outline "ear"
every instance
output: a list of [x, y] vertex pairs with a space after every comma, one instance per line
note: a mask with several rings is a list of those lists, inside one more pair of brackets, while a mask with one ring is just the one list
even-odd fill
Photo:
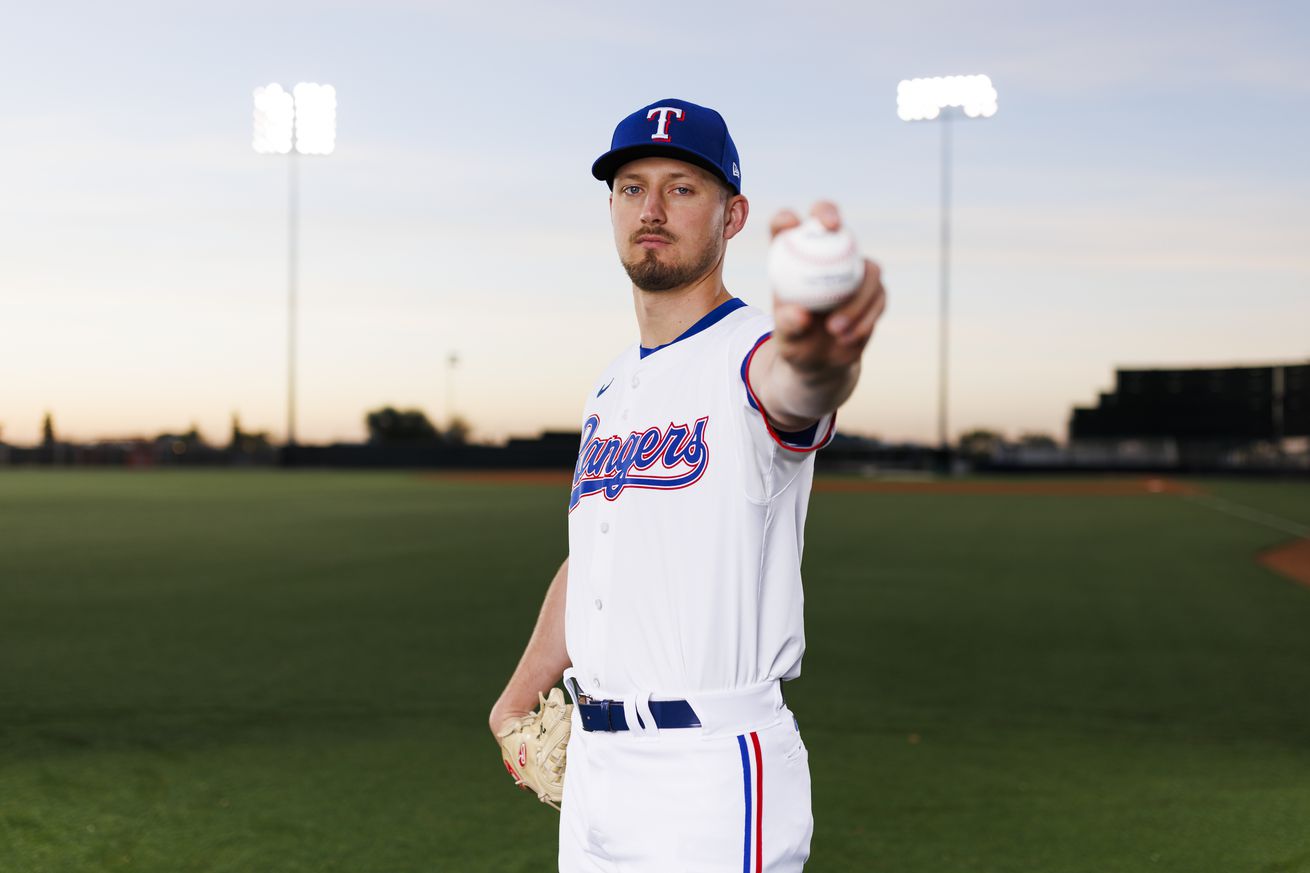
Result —
[[724, 239], [727, 240], [732, 238], [744, 228], [749, 214], [749, 206], [747, 198], [741, 195], [732, 195], [725, 205]]

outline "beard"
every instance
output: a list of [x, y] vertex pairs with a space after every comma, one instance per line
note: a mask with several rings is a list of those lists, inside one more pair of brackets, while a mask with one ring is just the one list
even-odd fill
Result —
[[[661, 260], [659, 250], [645, 250], [641, 256], [632, 260], [620, 257], [621, 262], [634, 286], [645, 292], [660, 292], [687, 286], [706, 275], [721, 255], [719, 249], [712, 240], [689, 261], [682, 262]], [[644, 229], [633, 236], [650, 235], [660, 236], [672, 242], [676, 240], [672, 235]]]

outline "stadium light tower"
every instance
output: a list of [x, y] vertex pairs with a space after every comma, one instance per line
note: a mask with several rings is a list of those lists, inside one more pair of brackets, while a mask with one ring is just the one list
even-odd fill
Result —
[[982, 75], [903, 79], [897, 87], [898, 116], [905, 121], [940, 121], [941, 136], [940, 305], [938, 428], [940, 449], [949, 450], [948, 421], [948, 355], [951, 176], [951, 123], [955, 118], [980, 119], [993, 117], [997, 110], [997, 92], [988, 76]]
[[448, 426], [453, 426], [457, 416], [455, 410], [455, 371], [459, 361], [459, 357], [457, 351], [451, 351], [447, 359], [447, 382], [446, 411], [448, 419]]
[[329, 155], [334, 151], [336, 131], [336, 96], [334, 86], [299, 82], [290, 93], [274, 83], [254, 89], [254, 127], [252, 145], [257, 154], [288, 155], [288, 286], [287, 447], [296, 444], [296, 376], [299, 198], [298, 155]]

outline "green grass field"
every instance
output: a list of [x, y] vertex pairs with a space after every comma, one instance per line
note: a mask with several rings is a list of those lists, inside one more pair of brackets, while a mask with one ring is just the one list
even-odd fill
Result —
[[[565, 493], [552, 487], [438, 483], [413, 474], [12, 472], [0, 473], [0, 871], [496, 871], [552, 870], [557, 813], [511, 787], [485, 725], [487, 711], [516, 661], [565, 544]], [[1252, 556], [1287, 536], [1176, 496], [1084, 497], [817, 493], [812, 501], [806, 559], [808, 650], [803, 677], [785, 689], [810, 747], [816, 824], [810, 871], [1081, 873], [1143, 871], [1287, 873], [1310, 870], [1310, 590], [1261, 569]], [[1202, 482], [1213, 493], [1310, 526], [1310, 487], [1270, 483]]]

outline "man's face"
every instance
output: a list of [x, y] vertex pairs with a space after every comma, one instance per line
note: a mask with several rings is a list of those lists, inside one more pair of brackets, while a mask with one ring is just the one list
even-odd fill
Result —
[[663, 291], [686, 286], [708, 274], [722, 258], [726, 241], [741, 228], [734, 222], [731, 208], [734, 198], [716, 178], [698, 166], [670, 158], [652, 157], [632, 161], [620, 167], [614, 178], [610, 201], [615, 240], [621, 262], [635, 286], [643, 291]]

